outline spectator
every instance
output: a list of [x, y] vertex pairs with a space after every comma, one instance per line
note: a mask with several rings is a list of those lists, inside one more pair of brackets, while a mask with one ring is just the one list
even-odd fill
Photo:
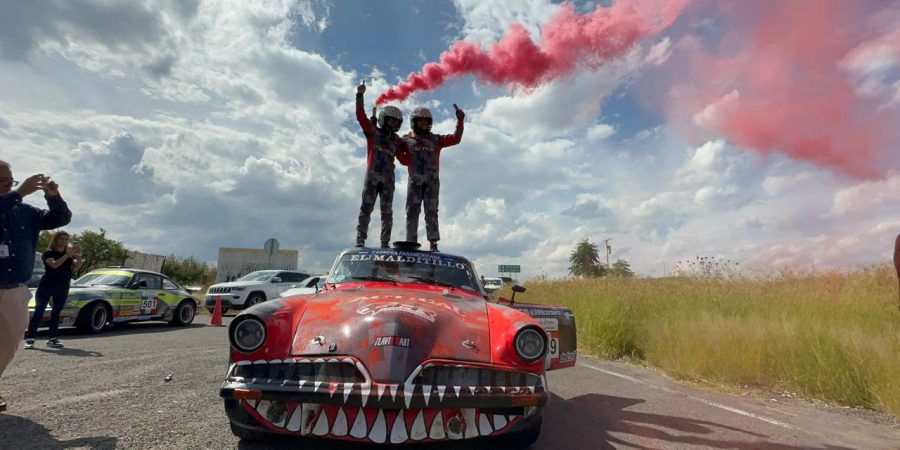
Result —
[[35, 294], [36, 306], [30, 321], [26, 335], [25, 348], [30, 349], [34, 348], [35, 335], [48, 303], [52, 300], [51, 318], [49, 324], [49, 329], [47, 346], [57, 348], [64, 347], [58, 338], [58, 330], [60, 315], [67, 298], [73, 272], [81, 267], [82, 263], [81, 249], [79, 245], [69, 246], [69, 234], [61, 230], [54, 233], [47, 251], [43, 253], [41, 258], [45, 267], [45, 274], [41, 279]]
[[[10, 164], [0, 160], [0, 376], [4, 372], [16, 352], [28, 321], [27, 304], [30, 294], [24, 283], [31, 277], [34, 265], [35, 251], [40, 230], [53, 229], [69, 224], [71, 218], [71, 213], [60, 195], [57, 184], [42, 174], [37, 174], [28, 178], [20, 184], [14, 179]], [[49, 210], [42, 210], [21, 202], [24, 198], [39, 190], [44, 191]], [[5, 411], [8, 405], [0, 396], [0, 411]], [[15, 192], [11, 189], [19, 184]]]
[[[895, 247], [893, 259], [898, 278], [898, 285], [900, 285], [900, 235], [898, 235], [895, 242]], [[900, 308], [900, 304], [898, 304], [898, 308]], [[900, 296], [900, 293], [897, 295]]]

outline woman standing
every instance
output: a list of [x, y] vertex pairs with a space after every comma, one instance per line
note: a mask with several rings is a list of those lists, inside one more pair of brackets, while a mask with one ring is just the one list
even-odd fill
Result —
[[43, 316], [48, 303], [52, 300], [51, 320], [50, 320], [47, 346], [57, 348], [64, 347], [57, 337], [60, 315], [67, 298], [73, 271], [81, 267], [82, 262], [81, 249], [77, 244], [69, 248], [69, 234], [61, 230], [53, 234], [48, 250], [43, 253], [41, 258], [44, 263], [46, 272], [41, 279], [35, 294], [36, 304], [34, 313], [31, 318], [26, 336], [25, 349], [34, 349], [34, 340], [38, 326]]

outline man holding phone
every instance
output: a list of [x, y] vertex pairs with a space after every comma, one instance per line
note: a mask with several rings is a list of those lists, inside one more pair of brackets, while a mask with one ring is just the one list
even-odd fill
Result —
[[[71, 212], [59, 192], [58, 185], [42, 174], [33, 175], [20, 183], [14, 179], [10, 164], [0, 160], [0, 376], [12, 360], [21, 340], [28, 321], [27, 303], [31, 295], [24, 283], [31, 278], [34, 265], [35, 251], [40, 231], [57, 228], [68, 224], [71, 219]], [[42, 209], [23, 203], [23, 198], [40, 190], [44, 192], [49, 209]], [[8, 406], [0, 395], [0, 411], [5, 411]]]

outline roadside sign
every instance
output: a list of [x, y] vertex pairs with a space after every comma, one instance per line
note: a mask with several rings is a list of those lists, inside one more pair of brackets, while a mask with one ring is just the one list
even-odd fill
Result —
[[521, 272], [520, 267], [520, 265], [498, 265], [498, 272], [503, 273], [519, 273]]

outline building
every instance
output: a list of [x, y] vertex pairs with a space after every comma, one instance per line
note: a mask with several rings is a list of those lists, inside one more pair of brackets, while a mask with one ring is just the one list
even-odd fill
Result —
[[254, 271], [271, 269], [276, 270], [297, 270], [299, 250], [280, 250], [278, 240], [269, 238], [264, 244], [263, 248], [242, 248], [220, 247], [218, 253], [216, 282], [232, 281]]

